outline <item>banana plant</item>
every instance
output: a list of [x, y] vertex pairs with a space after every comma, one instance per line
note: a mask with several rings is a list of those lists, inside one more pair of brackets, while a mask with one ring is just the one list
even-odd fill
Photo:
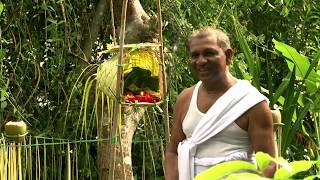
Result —
[[[320, 73], [316, 71], [320, 57], [320, 51], [318, 51], [311, 61], [306, 57], [298, 53], [296, 49], [284, 43], [274, 40], [273, 41], [275, 49], [275, 52], [270, 52], [279, 57], [284, 59], [287, 64], [288, 72], [286, 76], [282, 78], [282, 82], [276, 87], [274, 87], [273, 72], [267, 62], [267, 67], [265, 71], [267, 82], [267, 87], [263, 87], [262, 83], [260, 83], [261, 69], [261, 63], [258, 52], [254, 53], [252, 52], [236, 18], [233, 16], [234, 27], [236, 38], [239, 43], [240, 49], [244, 56], [245, 64], [250, 75], [248, 80], [251, 80], [254, 86], [268, 97], [270, 101], [269, 106], [272, 108], [277, 107], [283, 111], [281, 112], [284, 125], [281, 137], [281, 155], [285, 156], [288, 149], [293, 143], [295, 136], [297, 132], [303, 132], [303, 135], [310, 136], [303, 124], [303, 122], [307, 115], [311, 115], [314, 122], [314, 129], [316, 130], [319, 125], [318, 118], [314, 118], [312, 109], [320, 109], [319, 107], [320, 97], [316, 97], [319, 93], [320, 79]], [[233, 69], [237, 77], [242, 78], [248, 77], [243, 72], [243, 71], [236, 60], [233, 64]], [[319, 131], [316, 131], [316, 140], [319, 143], [320, 138]], [[319, 152], [317, 152], [318, 157]]]
[[[293, 83], [290, 87], [294, 87], [289, 89], [283, 105], [283, 118], [286, 125], [283, 130], [282, 143], [283, 141], [283, 147], [281, 154], [285, 155], [284, 154], [287, 147], [289, 147], [295, 137], [296, 132], [300, 129], [304, 129], [303, 125], [303, 121], [309, 111], [312, 115], [314, 110], [319, 109], [319, 105], [320, 99], [317, 95], [320, 90], [320, 75], [314, 70], [317, 68], [320, 57], [320, 51], [317, 52], [311, 63], [308, 58], [298, 53], [296, 49], [279, 41], [273, 40], [277, 53], [285, 59], [288, 66], [290, 72], [295, 74], [295, 80], [290, 82]], [[314, 118], [314, 128], [317, 130], [318, 121]], [[305, 134], [309, 135], [306, 131]]]
[[[320, 160], [316, 161], [305, 161], [307, 160], [289, 162], [281, 157], [279, 158], [273, 158], [267, 154], [262, 152], [256, 152], [256, 158], [257, 166], [249, 162], [240, 160], [225, 162], [216, 165], [202, 172], [195, 177], [195, 180], [208, 180], [206, 179], [214, 180], [218, 180], [222, 179], [229, 180], [262, 180], [275, 179], [280, 180], [295, 179], [295, 175], [308, 171], [312, 168], [319, 169]], [[277, 164], [280, 168], [275, 171], [273, 178], [264, 177], [263, 172], [267, 169], [268, 165], [273, 162]], [[320, 177], [320, 175], [318, 174], [307, 173], [303, 178], [305, 180], [311, 180]], [[300, 179], [302, 177], [297, 177]]]

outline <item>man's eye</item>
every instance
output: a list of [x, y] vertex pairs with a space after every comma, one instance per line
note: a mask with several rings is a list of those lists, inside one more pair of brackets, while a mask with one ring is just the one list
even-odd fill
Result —
[[193, 53], [195, 54], [191, 54], [191, 58], [194, 59], [199, 57], [199, 53]]
[[203, 55], [205, 57], [212, 57], [216, 55], [216, 53], [212, 52], [208, 51], [210, 52], [204, 52]]

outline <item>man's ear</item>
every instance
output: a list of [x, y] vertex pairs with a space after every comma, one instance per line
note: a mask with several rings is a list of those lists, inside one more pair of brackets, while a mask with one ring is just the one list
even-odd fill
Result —
[[225, 53], [226, 59], [226, 63], [227, 65], [231, 65], [233, 54], [233, 50], [230, 48], [226, 50]]

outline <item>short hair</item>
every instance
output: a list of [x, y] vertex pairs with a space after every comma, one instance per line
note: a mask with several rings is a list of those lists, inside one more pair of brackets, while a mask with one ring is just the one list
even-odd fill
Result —
[[189, 46], [194, 39], [199, 39], [207, 36], [211, 36], [214, 38], [215, 38], [217, 44], [225, 51], [228, 49], [231, 49], [230, 42], [229, 38], [226, 33], [219, 29], [214, 28], [210, 27], [204, 27], [197, 30], [192, 33], [188, 40]]

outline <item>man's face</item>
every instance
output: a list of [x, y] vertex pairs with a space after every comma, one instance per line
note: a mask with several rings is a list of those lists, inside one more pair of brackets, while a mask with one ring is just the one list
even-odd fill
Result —
[[[231, 57], [227, 57], [226, 54], [222, 48], [217, 44], [215, 39], [211, 36], [204, 36], [206, 37], [197, 38], [193, 39], [190, 44], [191, 60], [191, 64], [194, 71], [198, 77], [200, 81], [211, 80], [216, 80], [222, 77], [227, 71], [227, 66], [230, 65]], [[231, 53], [232, 55], [232, 51], [231, 49]]]

